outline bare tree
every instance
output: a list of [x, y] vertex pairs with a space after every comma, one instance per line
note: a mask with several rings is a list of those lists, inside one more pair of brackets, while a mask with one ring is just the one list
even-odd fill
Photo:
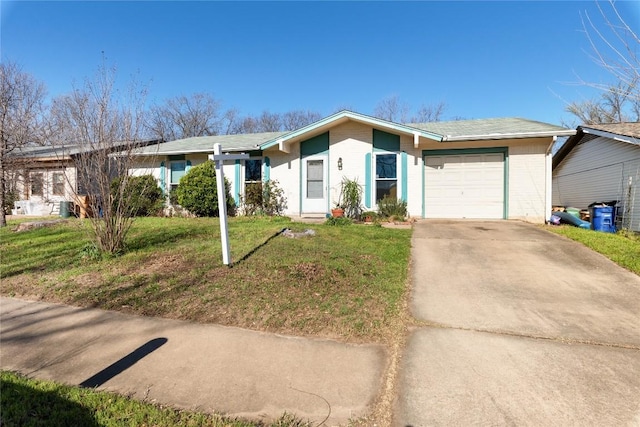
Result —
[[608, 6], [603, 6], [600, 2], [596, 2], [603, 24], [598, 24], [586, 12], [582, 17], [583, 30], [591, 48], [590, 58], [600, 67], [610, 73], [613, 83], [596, 83], [584, 80], [578, 76], [578, 84], [594, 88], [603, 91], [600, 98], [568, 103], [566, 110], [573, 114], [586, 124], [609, 123], [640, 120], [640, 38], [627, 23], [618, 10], [613, 0], [608, 0]]
[[312, 111], [295, 110], [282, 114], [282, 130], [289, 131], [295, 130], [303, 127], [319, 120], [322, 118], [320, 113]]
[[374, 109], [373, 115], [378, 118], [389, 121], [403, 123], [408, 121], [409, 105], [401, 101], [397, 95], [394, 95], [383, 99], [378, 103]]
[[225, 117], [220, 112], [221, 103], [207, 93], [196, 93], [189, 96], [182, 95], [167, 100], [164, 104], [151, 107], [149, 115], [148, 125], [154, 137], [166, 141], [201, 136], [217, 135], [221, 133], [224, 125]]
[[444, 102], [440, 102], [434, 105], [422, 105], [415, 115], [411, 119], [411, 123], [420, 123], [437, 122], [442, 120], [442, 117], [446, 109], [446, 105]]
[[230, 128], [229, 134], [242, 134], [255, 133], [260, 132], [259, 128], [259, 124], [255, 118], [251, 117], [237, 118]]
[[280, 115], [277, 113], [272, 113], [268, 111], [263, 111], [263, 113], [259, 116], [257, 120], [258, 124], [258, 132], [279, 132], [282, 128], [282, 123]]
[[145, 91], [138, 89], [134, 82], [123, 94], [116, 87], [116, 69], [101, 66], [94, 80], [88, 80], [80, 87], [75, 87], [70, 94], [58, 97], [53, 102], [50, 115], [50, 129], [53, 144], [65, 150], [75, 150], [78, 154], [75, 158], [78, 193], [87, 194], [89, 207], [93, 214], [90, 219], [97, 249], [109, 253], [118, 253], [124, 249], [125, 238], [133, 221], [132, 193], [126, 191], [130, 172], [134, 162], [133, 151], [143, 143], [144, 121], [144, 101]]
[[14, 172], [18, 166], [19, 158], [18, 153], [20, 149], [30, 143], [41, 141], [42, 135], [42, 123], [43, 101], [46, 93], [45, 86], [23, 71], [14, 63], [3, 61], [0, 65], [0, 226], [6, 226], [6, 218], [4, 208], [7, 190], [13, 189], [12, 183], [7, 181], [9, 177], [15, 176]]

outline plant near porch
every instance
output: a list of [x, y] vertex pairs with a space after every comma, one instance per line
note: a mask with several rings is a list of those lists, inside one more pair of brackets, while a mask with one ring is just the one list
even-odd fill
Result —
[[363, 189], [356, 179], [350, 179], [344, 176], [341, 183], [341, 187], [339, 201], [339, 205], [344, 211], [345, 216], [352, 219], [359, 219], [362, 213], [362, 199]]

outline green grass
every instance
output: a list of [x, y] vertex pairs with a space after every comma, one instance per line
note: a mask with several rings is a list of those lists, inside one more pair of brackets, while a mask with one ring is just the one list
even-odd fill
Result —
[[[266, 426], [265, 424], [224, 417], [220, 415], [185, 411], [138, 401], [107, 392], [102, 392], [91, 389], [64, 385], [48, 381], [36, 380], [11, 372], [0, 372], [0, 425], [8, 427], [13, 426], [35, 427], [98, 426], [186, 426], [235, 427]], [[299, 427], [311, 425], [288, 414], [284, 414], [281, 418], [268, 425], [275, 427]]]
[[571, 226], [549, 226], [544, 228], [557, 234], [562, 235], [579, 242], [610, 259], [619, 265], [635, 273], [640, 275], [640, 237], [631, 233], [607, 233], [584, 229]]
[[[410, 249], [411, 230], [355, 225], [344, 227], [315, 224], [294, 223], [285, 218], [241, 217], [229, 220], [229, 233], [233, 264], [232, 268], [223, 265], [218, 218], [139, 218], [134, 224], [128, 237], [126, 254], [116, 257], [99, 257], [89, 242], [85, 224], [76, 219], [55, 227], [16, 233], [10, 227], [0, 230], [2, 294], [114, 310], [143, 315], [229, 325], [280, 333], [326, 337], [358, 342], [384, 342], [394, 320], [399, 318], [402, 299], [405, 295]], [[278, 234], [285, 227], [294, 231], [315, 230], [315, 236], [292, 239]]]

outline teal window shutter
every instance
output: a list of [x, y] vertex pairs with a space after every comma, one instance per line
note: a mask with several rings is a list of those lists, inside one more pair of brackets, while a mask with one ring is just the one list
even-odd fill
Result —
[[372, 153], [365, 153], [365, 172], [364, 195], [364, 203], [366, 207], [370, 209], [372, 207], [371, 200], [371, 169]]
[[163, 160], [160, 164], [160, 187], [163, 194], [166, 194], [166, 182], [165, 184], [166, 178], [166, 172], [165, 163]]
[[408, 201], [408, 179], [407, 162], [408, 164], [407, 157], [408, 157], [406, 152], [401, 152], [401, 187], [402, 185], [401, 196], [402, 200], [406, 202]]
[[185, 173], [186, 173], [190, 170], [191, 166], [191, 162], [190, 160], [186, 160], [186, 162]]
[[264, 180], [265, 182], [270, 180], [270, 159], [269, 157], [265, 157], [264, 160]]
[[236, 205], [238, 205], [240, 201], [240, 192], [241, 170], [241, 163], [239, 159], [236, 159], [235, 162], [234, 187], [233, 196], [236, 203]]

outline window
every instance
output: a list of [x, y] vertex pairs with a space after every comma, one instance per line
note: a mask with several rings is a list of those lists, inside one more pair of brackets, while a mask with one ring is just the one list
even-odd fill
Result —
[[63, 172], [54, 172], [52, 176], [53, 188], [53, 195], [64, 195], [64, 188], [65, 184], [64, 180], [64, 176]]
[[179, 184], [180, 180], [186, 173], [186, 169], [187, 163], [183, 159], [182, 161], [171, 161], [170, 166], [170, 189], [175, 190]]
[[34, 173], [30, 175], [31, 185], [31, 195], [34, 196], [43, 196], [43, 174], [41, 173]]
[[246, 198], [258, 197], [262, 199], [262, 159], [250, 159], [244, 161], [244, 193]]
[[376, 157], [376, 203], [386, 196], [397, 199], [397, 154], [378, 154]]
[[324, 195], [323, 186], [324, 188], [323, 179], [324, 171], [323, 160], [309, 160], [307, 163], [307, 198], [312, 199], [323, 199]]

